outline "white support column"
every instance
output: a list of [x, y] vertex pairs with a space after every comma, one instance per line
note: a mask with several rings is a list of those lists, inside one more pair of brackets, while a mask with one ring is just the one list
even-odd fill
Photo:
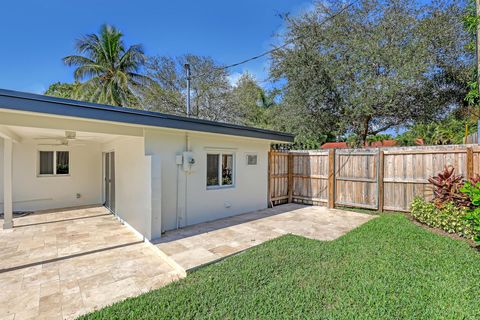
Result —
[[4, 138], [3, 153], [3, 174], [4, 196], [4, 206], [3, 210], [4, 214], [4, 220], [3, 229], [11, 229], [13, 226], [13, 216], [12, 193], [12, 156], [13, 146], [12, 139]]

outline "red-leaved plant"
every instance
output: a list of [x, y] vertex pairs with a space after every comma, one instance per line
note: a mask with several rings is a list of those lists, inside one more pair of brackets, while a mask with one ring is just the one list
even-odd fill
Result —
[[[463, 176], [454, 174], [455, 168], [452, 166], [445, 166], [444, 170], [437, 175], [428, 179], [428, 180], [434, 187], [434, 197], [433, 202], [437, 208], [442, 208], [446, 203], [451, 202], [458, 206], [467, 208], [471, 206], [471, 202], [468, 196], [460, 191], [464, 184]], [[476, 180], [480, 181], [480, 177], [478, 176], [470, 180]]]

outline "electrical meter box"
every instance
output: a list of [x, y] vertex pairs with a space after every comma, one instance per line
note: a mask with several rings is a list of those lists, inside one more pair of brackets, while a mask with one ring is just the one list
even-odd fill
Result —
[[176, 160], [176, 164], [179, 165], [183, 165], [183, 155], [181, 154], [177, 154], [175, 160]]
[[194, 156], [192, 152], [183, 152], [183, 170], [186, 172], [190, 172], [192, 171], [192, 167], [195, 165], [195, 161]]

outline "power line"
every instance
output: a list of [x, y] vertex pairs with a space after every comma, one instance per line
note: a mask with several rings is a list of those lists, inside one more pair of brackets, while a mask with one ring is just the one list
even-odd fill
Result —
[[[300, 35], [295, 37], [288, 41], [287, 41], [282, 45], [271, 49], [255, 56], [246, 59], [239, 62], [224, 66], [214, 68], [214, 70], [225, 70], [234, 67], [256, 60], [286, 47], [292, 43], [305, 37], [305, 35]], [[341, 14], [360, 0], [355, 0], [350, 3], [335, 13], [329, 16], [322, 21], [319, 25], [320, 27], [326, 23]], [[203, 77], [208, 74], [212, 74], [209, 71], [208, 73], [204, 73], [192, 76], [192, 78], [199, 78]]]

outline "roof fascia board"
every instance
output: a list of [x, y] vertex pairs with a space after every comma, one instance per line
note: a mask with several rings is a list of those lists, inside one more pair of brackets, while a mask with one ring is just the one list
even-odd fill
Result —
[[135, 124], [142, 126], [147, 126], [214, 133], [263, 139], [274, 141], [287, 142], [293, 142], [293, 135], [261, 129], [245, 127], [203, 120], [193, 119], [150, 112], [141, 111], [125, 108], [90, 104], [67, 99], [53, 98], [38, 95], [19, 93], [12, 91], [0, 90], [0, 108], [56, 115], [79, 118]]

